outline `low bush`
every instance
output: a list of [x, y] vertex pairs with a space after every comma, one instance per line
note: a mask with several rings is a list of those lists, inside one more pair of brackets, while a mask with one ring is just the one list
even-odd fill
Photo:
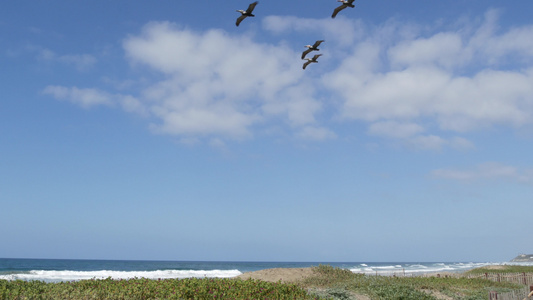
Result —
[[[313, 276], [308, 278], [301, 282], [301, 286], [312, 290], [317, 287], [322, 289], [322, 293], [317, 294], [330, 296], [335, 299], [349, 299], [347, 295], [351, 293], [367, 295], [370, 299], [392, 299], [413, 300], [438, 299], [432, 294], [436, 293], [448, 296], [453, 299], [470, 300], [486, 300], [488, 295], [489, 291], [495, 291], [504, 292], [523, 287], [512, 283], [500, 283], [482, 279], [477, 279], [462, 277], [402, 277], [380, 276], [357, 274], [345, 269], [336, 268], [329, 266], [319, 266], [314, 268]], [[344, 290], [341, 295], [337, 297], [333, 294], [324, 294], [327, 288], [334, 289]]]
[[497, 266], [497, 268], [492, 267], [490, 266], [486, 267], [482, 267], [470, 270], [465, 272], [465, 274], [475, 274], [494, 273], [498, 273], [502, 274], [509, 273], [533, 273], [533, 266], [508, 265], [505, 265], [501, 266]]
[[172, 279], [158, 280], [144, 279], [114, 280], [109, 278], [100, 280], [95, 279], [70, 282], [47, 283], [40, 281], [12, 281], [0, 280], [0, 299], [103, 299], [225, 299], [321, 299], [318, 297], [309, 295], [307, 291], [296, 285], [292, 284], [274, 283], [251, 279], [247, 280], [221, 279], [198, 279], [194, 278], [184, 279]]

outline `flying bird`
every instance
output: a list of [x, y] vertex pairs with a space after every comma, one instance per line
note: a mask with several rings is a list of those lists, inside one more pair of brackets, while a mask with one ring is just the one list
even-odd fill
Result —
[[306, 45], [305, 47], [309, 48], [303, 52], [301, 58], [304, 59], [306, 55], [312, 51], [319, 51], [318, 46], [325, 40], [318, 40], [312, 45]]
[[318, 61], [317, 62], [318, 57], [319, 57], [323, 54], [317, 54], [312, 57], [314, 58], [304, 58], [308, 61], [303, 64], [303, 69], [305, 70], [308, 65], [312, 63], [317, 63]]
[[247, 17], [255, 17], [254, 13], [253, 15], [252, 13], [255, 7], [258, 3], [258, 1], [257, 1], [250, 4], [249, 5], [246, 11], [242, 10], [238, 10], [236, 11], [241, 13], [241, 16], [238, 17], [236, 21], [236, 26], [240, 26], [238, 25]]
[[336, 8], [335, 9], [331, 17], [334, 18], [335, 18], [338, 13], [342, 10], [348, 7], [354, 8], [356, 6], [352, 3], [356, 0], [337, 0], [337, 2], [342, 2], [342, 4]]

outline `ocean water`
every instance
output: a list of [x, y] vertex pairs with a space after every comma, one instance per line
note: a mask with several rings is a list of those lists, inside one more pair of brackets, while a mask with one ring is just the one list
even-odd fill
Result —
[[104, 279], [110, 277], [114, 279], [145, 278], [153, 279], [182, 278], [231, 278], [246, 272], [272, 268], [296, 268], [316, 266], [324, 264], [351, 270], [353, 272], [373, 275], [418, 274], [433, 272], [461, 272], [474, 268], [488, 265], [511, 264], [504, 262], [500, 263], [480, 262], [425, 262], [421, 263], [411, 262], [287, 262], [228, 262], [206, 261], [139, 261], [117, 260], [26, 259], [0, 259], [0, 280], [38, 280], [48, 282], [68, 281], [88, 279]]

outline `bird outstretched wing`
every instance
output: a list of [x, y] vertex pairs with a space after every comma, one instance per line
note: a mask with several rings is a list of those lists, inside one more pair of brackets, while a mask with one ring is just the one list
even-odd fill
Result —
[[303, 64], [303, 69], [305, 70], [307, 66], [312, 62], [310, 61], [308, 61]]
[[258, 1], [251, 3], [248, 8], [247, 7], [246, 13], [252, 13], [255, 8], [255, 7], [258, 3]]
[[322, 54], [318, 54], [314, 55], [315, 56], [311, 59], [314, 61], [315, 61], [319, 58], [318, 57], [322, 56]]
[[304, 59], [306, 55], [312, 51], [314, 51], [310, 48], [304, 51], [303, 52], [301, 58], [302, 59]]
[[314, 43], [313, 48], [317, 48], [323, 41], [324, 43], [324, 40], [319, 40]]
[[247, 17], [247, 16], [243, 14], [244, 15], [239, 16], [236, 21], [236, 26], [240, 26], [239, 25], [242, 21], [243, 20]]
[[343, 4], [334, 9], [333, 13], [331, 17], [333, 18], [337, 17], [336, 16], [339, 12], [347, 7], [345, 4]]

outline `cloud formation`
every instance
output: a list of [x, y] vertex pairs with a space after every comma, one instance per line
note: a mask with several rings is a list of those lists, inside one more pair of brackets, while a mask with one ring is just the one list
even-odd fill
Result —
[[106, 93], [95, 89], [87, 88], [81, 89], [74, 87], [69, 88], [61, 86], [47, 86], [43, 91], [44, 94], [50, 95], [59, 100], [64, 100], [78, 105], [86, 109], [92, 107], [101, 105], [105, 105], [109, 106], [113, 105], [113, 101], [110, 96]]
[[131, 95], [57, 86], [47, 87], [45, 92], [59, 99], [67, 99], [82, 106], [110, 105], [109, 101], [119, 101], [124, 109], [150, 116], [151, 127], [155, 132], [174, 135], [189, 141], [199, 138], [222, 139], [247, 139], [281, 126], [301, 139], [324, 140], [338, 137], [330, 127], [332, 121], [349, 127], [353, 122], [368, 124], [367, 134], [399, 142], [418, 149], [472, 148], [474, 144], [459, 135], [466, 132], [497, 126], [518, 128], [531, 124], [533, 120], [533, 47], [530, 37], [533, 32], [532, 25], [500, 30], [498, 24], [498, 11], [491, 10], [486, 13], [482, 22], [463, 22], [455, 28], [428, 27], [394, 22], [371, 26], [359, 20], [339, 19], [307, 19], [290, 16], [266, 16], [262, 23], [264, 31], [277, 37], [289, 36], [306, 31], [315, 31], [326, 37], [331, 54], [320, 63], [321, 75], [301, 71], [300, 49], [294, 51], [289, 42], [274, 44], [255, 41], [253, 36], [232, 34], [216, 29], [198, 32], [167, 22], [152, 22], [145, 25], [139, 34], [127, 36], [122, 43], [126, 58], [134, 69], [148, 70], [147, 74], [155, 74], [151, 83]]
[[505, 179], [522, 183], [533, 183], [533, 169], [520, 168], [495, 162], [487, 162], [470, 169], [439, 169], [432, 172], [432, 177], [443, 179], [447, 179], [470, 182], [481, 180], [500, 179]]
[[144, 91], [143, 97], [151, 101], [150, 111], [161, 121], [152, 125], [155, 130], [159, 132], [179, 135], [218, 135], [233, 138], [244, 138], [252, 136], [252, 127], [267, 122], [272, 118], [284, 117], [287, 123], [293, 127], [305, 126], [316, 123], [314, 115], [320, 108], [320, 104], [312, 98], [313, 88], [300, 81], [302, 74], [294, 62], [294, 53], [287, 47], [256, 43], [246, 36], [232, 36], [220, 30], [212, 30], [200, 33], [180, 28], [174, 24], [166, 22], [154, 23], [146, 24], [140, 35], [127, 38], [124, 42], [126, 55], [132, 63], [143, 65], [167, 75], [166, 79], [152, 85]]
[[[415, 122], [423, 118], [431, 118], [435, 120], [440, 130], [462, 132], [497, 125], [519, 127], [531, 122], [533, 114], [533, 68], [529, 65], [510, 70], [506, 69], [508, 63], [505, 58], [514, 55], [520, 61], [531, 61], [531, 50], [522, 45], [533, 27], [514, 29], [500, 35], [493, 30], [495, 20], [493, 16], [494, 12], [489, 12], [484, 24], [470, 35], [457, 31], [438, 32], [428, 36], [421, 36], [411, 39], [398, 41], [390, 45], [376, 42], [369, 38], [356, 45], [351, 55], [343, 60], [337, 69], [324, 76], [324, 84], [344, 99], [341, 114], [345, 119], [379, 122], [386, 120]], [[500, 45], [493, 50], [487, 44]], [[508, 36], [513, 36], [516, 41], [511, 40]]]
[[116, 94], [111, 94], [97, 89], [89, 88], [65, 87], [60, 86], [48, 86], [41, 92], [46, 95], [50, 95], [59, 100], [66, 101], [80, 106], [85, 109], [89, 109], [98, 106], [110, 106], [108, 107], [120, 106], [125, 111], [131, 113], [135, 113], [141, 116], [147, 116], [146, 107], [138, 100], [131, 96]]
[[65, 64], [74, 66], [77, 70], [82, 71], [88, 70], [92, 67], [97, 63], [97, 59], [93, 55], [87, 54], [75, 54], [59, 55], [52, 51], [48, 49], [40, 49], [38, 54], [38, 58], [42, 60], [59, 62]]

